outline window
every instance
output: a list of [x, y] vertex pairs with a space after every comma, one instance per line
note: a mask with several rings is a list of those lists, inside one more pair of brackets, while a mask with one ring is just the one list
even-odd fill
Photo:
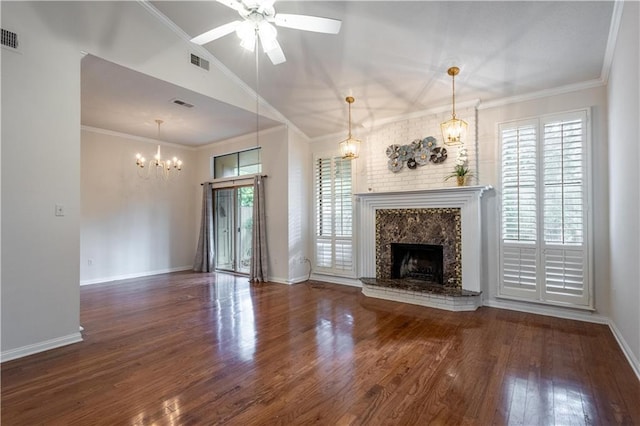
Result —
[[213, 157], [212, 166], [213, 164], [213, 172], [212, 174], [215, 179], [240, 176], [261, 173], [261, 165], [260, 148], [259, 148], [218, 156]]
[[314, 165], [315, 221], [315, 263], [318, 271], [342, 275], [352, 275], [354, 271], [353, 256], [353, 228], [352, 177], [352, 161], [338, 157], [315, 158]]
[[498, 128], [501, 142], [501, 276], [499, 296], [533, 300], [554, 304], [568, 304], [581, 307], [591, 307], [589, 271], [589, 251], [587, 210], [589, 189], [587, 178], [588, 156], [587, 111], [569, 113], [543, 117], [535, 120], [503, 124]]

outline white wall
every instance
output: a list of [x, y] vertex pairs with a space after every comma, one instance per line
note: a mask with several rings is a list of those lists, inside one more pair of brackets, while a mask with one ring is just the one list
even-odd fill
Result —
[[288, 168], [288, 251], [289, 266], [288, 279], [289, 284], [305, 281], [308, 277], [310, 265], [305, 259], [311, 260], [310, 243], [312, 224], [309, 220], [312, 210], [312, 159], [308, 140], [296, 132], [289, 130]]
[[[483, 251], [486, 255], [487, 275], [485, 293], [485, 298], [490, 301], [495, 301], [498, 279], [498, 219], [497, 192], [499, 163], [497, 125], [502, 122], [527, 118], [548, 114], [590, 107], [592, 123], [592, 176], [593, 190], [591, 198], [591, 206], [593, 225], [594, 249], [594, 297], [597, 313], [607, 315], [609, 303], [609, 274], [608, 209], [608, 173], [607, 158], [608, 152], [606, 116], [606, 91], [603, 85], [594, 88], [484, 109], [481, 103], [478, 115], [478, 158], [481, 183], [496, 186], [495, 194], [488, 196], [484, 208], [487, 227], [486, 239], [483, 239]], [[509, 302], [513, 306], [520, 305], [515, 302]]]
[[[5, 360], [80, 340], [79, 327], [79, 265], [80, 181], [80, 52], [76, 45], [61, 40], [56, 32], [40, 25], [40, 17], [30, 11], [30, 5], [16, 2], [2, 2], [2, 27], [20, 33], [21, 53], [2, 50], [2, 285], [2, 359]], [[54, 215], [56, 203], [64, 205], [64, 216], [58, 217]]]
[[609, 188], [610, 229], [611, 251], [610, 255], [611, 269], [611, 288], [610, 317], [627, 348], [627, 355], [631, 352], [637, 373], [640, 374], [640, 223], [639, 215], [640, 207], [640, 175], [638, 171], [640, 163], [640, 128], [637, 121], [640, 117], [639, 92], [640, 69], [639, 38], [640, 4], [636, 2], [625, 2], [607, 92], [609, 107], [609, 139], [610, 143], [609, 164]]
[[196, 242], [192, 229], [196, 206], [201, 200], [194, 195], [195, 179], [195, 150], [189, 150], [184, 147], [161, 145], [162, 158], [178, 157], [184, 161], [183, 170], [167, 182], [152, 175], [147, 181], [138, 175], [139, 170], [135, 165], [135, 154], [139, 152], [147, 158], [151, 159], [159, 142], [95, 129], [83, 129], [81, 135], [81, 229], [80, 284], [99, 282], [192, 268]]
[[[261, 146], [262, 173], [268, 176], [265, 182], [266, 213], [267, 227], [267, 241], [269, 253], [269, 281], [284, 283], [289, 283], [289, 260], [287, 211], [288, 211], [288, 132], [284, 125], [270, 130], [260, 132], [258, 144], [255, 133], [248, 135], [209, 145], [196, 151], [196, 181], [201, 183], [212, 180], [210, 165], [211, 157], [240, 151]], [[200, 224], [202, 189], [198, 183], [196, 191], [198, 199], [193, 232], [197, 236]]]

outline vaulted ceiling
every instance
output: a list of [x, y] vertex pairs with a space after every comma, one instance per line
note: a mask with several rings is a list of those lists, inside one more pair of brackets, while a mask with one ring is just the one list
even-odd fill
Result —
[[[439, 107], [448, 108], [451, 103], [451, 79], [446, 73], [448, 66], [457, 65], [462, 71], [456, 79], [456, 103], [479, 100], [484, 102], [561, 87], [585, 84], [603, 78], [607, 68], [606, 59], [614, 2], [551, 1], [486, 2], [394, 1], [276, 1], [276, 12], [319, 16], [342, 20], [340, 34], [330, 35], [283, 28], [278, 28], [278, 39], [287, 58], [285, 63], [275, 65], [260, 51], [256, 71], [256, 56], [241, 47], [237, 36], [232, 33], [204, 46], [210, 54], [236, 75], [310, 138], [339, 133], [347, 129], [345, 96], [354, 95], [353, 118], [355, 125], [367, 125], [377, 121]], [[151, 5], [191, 37], [239, 18], [235, 11], [216, 1], [152, 1]], [[198, 145], [228, 138], [255, 129], [256, 120], [246, 111], [220, 104], [215, 99], [202, 99], [207, 115], [219, 113], [222, 121], [228, 124], [216, 130], [196, 121], [189, 126], [191, 133], [180, 141], [188, 145]], [[83, 79], [99, 78], [104, 72], [98, 65], [91, 71], [83, 66]], [[137, 102], [156, 102], [153, 98], [139, 97], [123, 101], [143, 110]], [[93, 94], [96, 84], [83, 86], [83, 96]], [[263, 128], [271, 126], [274, 122], [264, 121]], [[117, 85], [122, 76], [108, 84]], [[83, 103], [83, 124], [86, 116]]]

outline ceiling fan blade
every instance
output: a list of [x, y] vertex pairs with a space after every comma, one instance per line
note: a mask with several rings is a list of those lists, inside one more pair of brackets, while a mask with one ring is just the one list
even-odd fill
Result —
[[245, 7], [242, 1], [236, 0], [215, 0], [218, 2], [232, 9], [237, 11], [241, 11], [245, 10]]
[[[273, 65], [277, 65], [286, 61], [286, 58], [280, 45], [275, 39], [272, 43], [273, 43], [273, 47], [269, 50], [265, 52], [268, 56], [273, 64]], [[263, 47], [264, 49], [264, 44]]]
[[276, 14], [274, 23], [279, 26], [284, 27], [308, 31], [318, 32], [322, 33], [335, 34], [339, 33], [342, 21], [333, 19], [312, 16], [291, 14]]
[[204, 33], [191, 39], [191, 43], [192, 42], [196, 44], [201, 45], [205, 44], [229, 34], [236, 30], [236, 28], [240, 25], [242, 21], [237, 20], [232, 22], [231, 22], [215, 28]]

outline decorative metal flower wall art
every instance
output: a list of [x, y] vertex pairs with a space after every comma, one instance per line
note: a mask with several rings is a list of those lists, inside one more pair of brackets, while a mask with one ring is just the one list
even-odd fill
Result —
[[393, 144], [387, 147], [386, 154], [388, 158], [388, 169], [395, 173], [401, 170], [406, 162], [408, 168], [413, 170], [419, 166], [423, 166], [431, 162], [435, 164], [441, 163], [445, 161], [447, 157], [447, 152], [445, 148], [436, 146], [436, 140], [433, 136], [428, 136], [423, 139], [416, 139], [409, 144], [403, 145]]

